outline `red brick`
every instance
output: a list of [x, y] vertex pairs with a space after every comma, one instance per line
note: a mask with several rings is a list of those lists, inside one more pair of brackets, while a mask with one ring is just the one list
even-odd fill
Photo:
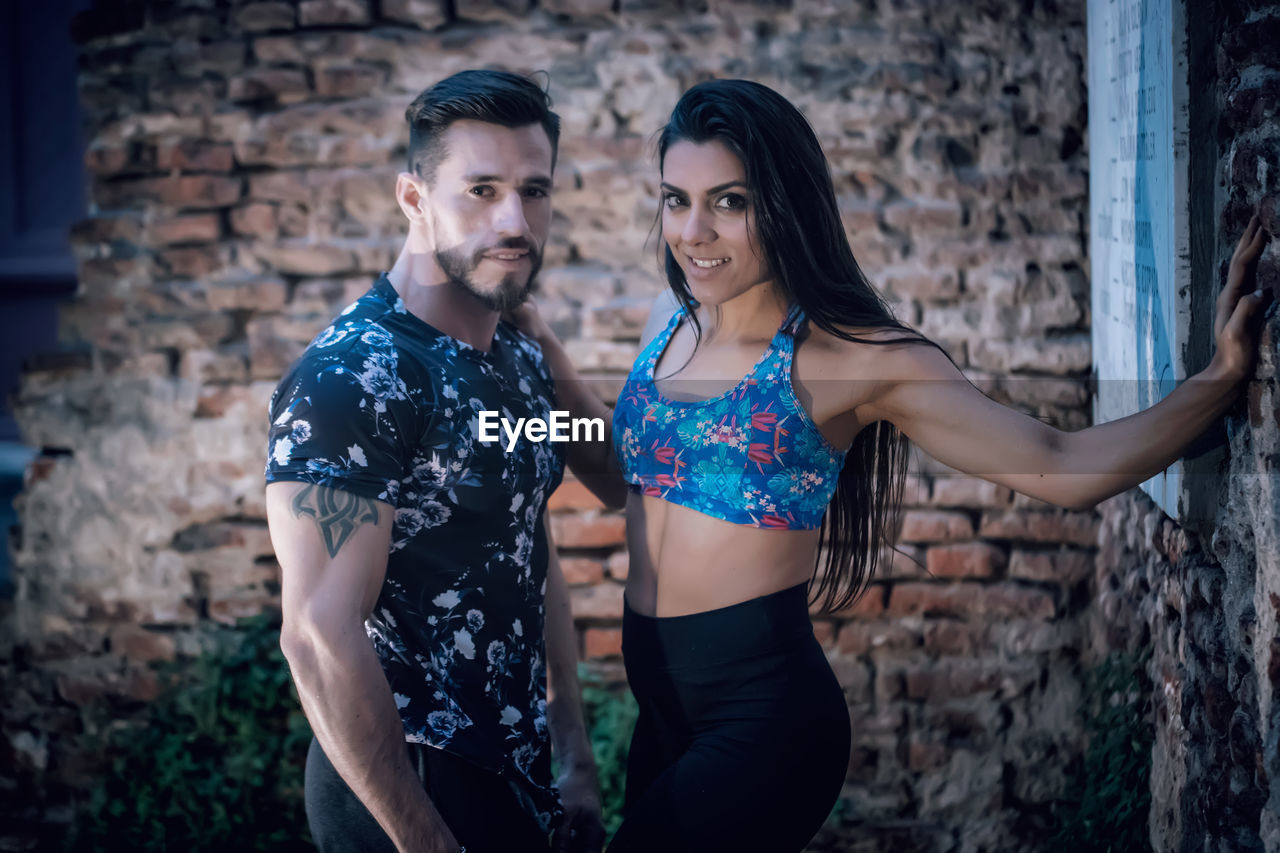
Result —
[[175, 170], [227, 172], [233, 168], [233, 146], [229, 143], [221, 143], [198, 139], [179, 140], [158, 145], [156, 157], [156, 167], [162, 170]]
[[840, 626], [836, 643], [836, 650], [843, 655], [859, 655], [875, 650], [882, 650], [894, 652], [904, 651], [918, 647], [920, 638], [909, 629], [896, 623], [874, 622], [849, 622]]
[[279, 232], [281, 237], [302, 237], [308, 235], [310, 228], [310, 220], [306, 206], [295, 204], [282, 204], [277, 211], [277, 217], [279, 224]]
[[987, 627], [949, 620], [930, 620], [923, 626], [922, 637], [925, 650], [932, 654], [942, 656], [967, 656], [987, 645]]
[[225, 248], [216, 244], [210, 244], [201, 246], [176, 248], [158, 252], [157, 257], [161, 265], [171, 276], [196, 279], [203, 278], [223, 268], [225, 264]]
[[1042, 622], [1016, 620], [991, 624], [988, 634], [989, 644], [1011, 655], [1023, 655], [1040, 654], [1068, 649], [1079, 649], [1081, 643], [1079, 623], [1074, 621]]
[[62, 698], [74, 705], [83, 706], [96, 703], [106, 697], [121, 697], [145, 702], [154, 700], [159, 694], [158, 679], [153, 671], [134, 667], [122, 672], [72, 672], [59, 675], [56, 680], [57, 689]]
[[72, 244], [85, 245], [118, 241], [137, 244], [141, 240], [143, 228], [141, 219], [135, 215], [107, 214], [77, 221], [70, 227], [69, 240]]
[[883, 580], [926, 577], [925, 547], [907, 544], [898, 544], [891, 548], [886, 548], [882, 553], [875, 571], [875, 579]]
[[110, 648], [112, 652], [136, 661], [172, 660], [176, 652], [176, 644], [170, 635], [133, 626], [120, 626], [113, 629], [109, 635]]
[[336, 276], [358, 271], [359, 263], [353, 251], [337, 246], [326, 244], [302, 244], [292, 243], [285, 245], [261, 245], [252, 247], [251, 251], [255, 257], [269, 268], [286, 274], [322, 277]]
[[1015, 548], [1011, 554], [1008, 575], [1012, 577], [1030, 580], [1052, 582], [1067, 585], [1074, 585], [1093, 575], [1095, 557], [1094, 552], [1065, 549], [1054, 551], [1029, 551]]
[[815, 638], [824, 649], [829, 651], [834, 649], [836, 645], [836, 627], [834, 623], [826, 620], [813, 620], [812, 627]]
[[908, 471], [904, 481], [903, 494], [903, 507], [908, 508], [922, 507], [928, 503], [930, 488], [928, 479], [912, 471]]
[[249, 197], [254, 201], [286, 202], [308, 204], [312, 196], [313, 175], [306, 172], [271, 172], [260, 174], [255, 174], [250, 177]]
[[365, 96], [379, 89], [386, 80], [386, 72], [379, 68], [365, 64], [353, 63], [340, 65], [330, 65], [317, 68], [314, 73], [316, 93], [323, 97], [348, 98]]
[[902, 200], [889, 203], [883, 208], [886, 224], [900, 231], [915, 233], [924, 230], [951, 230], [959, 228], [963, 222], [964, 213], [962, 205], [956, 202], [932, 200]]
[[292, 29], [295, 25], [295, 11], [291, 3], [283, 2], [250, 2], [240, 7], [236, 12], [236, 23], [244, 30], [251, 32], [285, 29]]
[[1075, 512], [1063, 511], [1018, 513], [993, 511], [984, 514], [979, 530], [979, 537], [1020, 541], [1064, 543], [1085, 546], [1096, 546], [1100, 524], [1099, 517], [1093, 512]]
[[95, 205], [102, 211], [122, 209], [134, 209], [143, 207], [149, 202], [166, 201], [167, 180], [160, 178], [131, 178], [106, 182], [92, 182], [90, 188], [92, 198]]
[[1033, 664], [1003, 664], [993, 661], [979, 661], [959, 662], [950, 661], [928, 664], [904, 672], [906, 696], [911, 699], [938, 701], [968, 697], [989, 692], [996, 696], [1007, 698], [1022, 694], [1036, 683], [1040, 674], [1040, 667]]
[[221, 226], [218, 215], [213, 213], [180, 216], [152, 222], [148, 229], [149, 241], [155, 245], [168, 245], [184, 243], [199, 243], [216, 241], [220, 235]]
[[611, 340], [638, 340], [646, 323], [653, 299], [646, 297], [619, 297], [601, 306], [592, 308], [587, 312], [585, 333], [590, 337]]
[[982, 614], [1000, 618], [1031, 619], [1051, 620], [1055, 617], [1057, 609], [1055, 596], [1048, 591], [1026, 587], [1003, 584], [983, 588], [979, 601]]
[[873, 692], [878, 702], [891, 702], [904, 698], [906, 694], [906, 684], [903, 671], [886, 667], [877, 669], [874, 679]]
[[532, 0], [456, 0], [454, 6], [457, 17], [467, 20], [484, 21], [509, 21], [515, 18], [520, 18], [527, 14], [532, 7]]
[[927, 550], [927, 567], [930, 574], [944, 578], [989, 578], [997, 574], [1008, 563], [1008, 558], [1004, 550], [985, 542], [969, 542], [949, 545], [934, 545]]
[[178, 373], [179, 377], [199, 385], [206, 383], [247, 383], [248, 378], [246, 357], [242, 351], [234, 347], [225, 352], [211, 349], [186, 351], [181, 354]]
[[[975, 339], [969, 349], [970, 362], [973, 366], [996, 373], [1007, 373], [1024, 370], [1034, 370], [1057, 374], [1067, 374], [1088, 370], [1091, 364], [1092, 346], [1088, 333], [1075, 333], [1052, 338], [1037, 337], [1021, 338], [1012, 341], [984, 338]], [[1042, 262], [1051, 262], [1042, 257]]]
[[571, 510], [598, 510], [603, 509], [603, 505], [587, 487], [576, 479], [566, 478], [552, 494], [548, 502], [548, 509], [553, 512], [559, 512]]
[[265, 316], [248, 321], [246, 325], [246, 335], [248, 340], [251, 378], [278, 381], [283, 372], [298, 356], [309, 342], [323, 327], [325, 321], [318, 319], [308, 324], [279, 317]]
[[209, 307], [214, 310], [250, 310], [262, 312], [279, 311], [284, 307], [288, 288], [283, 280], [271, 278], [249, 278], [206, 282], [205, 289]]
[[810, 614], [821, 614], [827, 617], [840, 620], [851, 619], [868, 619], [877, 618], [883, 614], [885, 603], [885, 589], [883, 584], [871, 584], [863, 592], [857, 600], [844, 608], [825, 614], [821, 609], [821, 602], [811, 603], [810, 608]]
[[586, 628], [583, 633], [584, 659], [612, 658], [622, 657], [622, 632], [620, 628]]
[[973, 538], [974, 532], [973, 522], [967, 514], [959, 512], [951, 512], [939, 510], [908, 510], [903, 515], [902, 525], [899, 539], [904, 542], [939, 542]]
[[257, 615], [268, 609], [275, 609], [279, 607], [279, 596], [260, 589], [238, 591], [215, 597], [211, 596], [207, 606], [210, 618], [222, 625], [234, 626], [239, 620]]
[[571, 585], [595, 584], [603, 580], [604, 574], [604, 568], [600, 561], [588, 558], [574, 557], [563, 557], [559, 560], [566, 582]]
[[319, 26], [365, 24], [370, 23], [370, 12], [368, 3], [363, 0], [304, 0], [299, 5], [299, 21], [301, 26]]
[[201, 208], [224, 207], [235, 203], [241, 196], [243, 186], [240, 178], [217, 175], [182, 175], [158, 180], [156, 186], [159, 200], [166, 204], [179, 208]]
[[130, 152], [122, 146], [95, 144], [88, 147], [85, 152], [84, 163], [86, 171], [95, 176], [111, 176], [125, 172], [130, 163]]
[[624, 590], [621, 585], [610, 583], [601, 583], [596, 585], [571, 588], [570, 592], [572, 612], [575, 620], [621, 620], [623, 613]]
[[231, 79], [228, 87], [228, 98], [233, 101], [252, 101], [271, 98], [293, 101], [308, 93], [309, 87], [306, 73], [299, 69], [269, 68], [267, 69], [256, 69]]
[[888, 613], [895, 617], [916, 615], [954, 617], [982, 616], [1006, 618], [1052, 619], [1056, 613], [1055, 597], [1047, 591], [1005, 584], [985, 585], [970, 583], [935, 584], [911, 582], [894, 584], [890, 594]]
[[382, 0], [380, 7], [381, 17], [428, 30], [437, 28], [447, 23], [449, 19], [448, 7], [445, 0]]
[[946, 766], [950, 759], [952, 750], [943, 744], [935, 743], [924, 743], [913, 740], [908, 744], [908, 756], [907, 767], [914, 772], [919, 772], [931, 770]]
[[[244, 406], [246, 411], [250, 411], [253, 404], [259, 402], [258, 395], [252, 394], [245, 386], [223, 385], [203, 389], [197, 399], [194, 418], [220, 418], [225, 416], [229, 411], [238, 406]], [[241, 374], [246, 373], [241, 366]]]
[[549, 13], [577, 18], [586, 18], [606, 16], [611, 15], [613, 8], [613, 0], [543, 0], [540, 6]]
[[889, 593], [888, 612], [891, 617], [922, 615], [927, 616], [963, 616], [977, 612], [977, 599], [982, 589], [975, 584], [936, 584], [921, 582], [902, 582], [894, 584]]
[[[98, 625], [87, 625], [82, 622], [73, 624], [60, 615], [45, 613], [40, 617], [39, 632], [32, 634], [31, 659], [42, 662], [48, 661], [71, 660], [99, 655], [102, 651], [104, 642], [104, 631]], [[45, 465], [49, 460], [37, 459], [32, 462], [28, 475], [29, 484], [45, 478]]]
[[855, 658], [837, 655], [829, 659], [829, 663], [840, 685], [849, 701], [861, 704], [870, 703], [872, 686], [872, 673], [870, 667]]
[[619, 514], [600, 515], [593, 513], [575, 514], [558, 514], [551, 516], [554, 538], [557, 545], [563, 548], [599, 548], [620, 546], [625, 543], [625, 518]]
[[931, 503], [937, 506], [979, 509], [1008, 507], [1013, 498], [1013, 492], [1009, 488], [977, 478], [965, 477], [945, 477], [934, 480]]
[[896, 297], [900, 299], [907, 298], [927, 301], [955, 299], [961, 294], [958, 275], [955, 271], [938, 271], [910, 268], [883, 270], [882, 277], [885, 287]]
[[610, 555], [606, 563], [606, 568], [609, 575], [612, 579], [625, 581], [629, 573], [629, 554], [625, 551], [619, 551]]
[[278, 233], [277, 209], [274, 205], [254, 202], [240, 207], [233, 208], [230, 212], [230, 222], [232, 230], [236, 233], [241, 235], [269, 239], [276, 237]]
[[939, 662], [908, 670], [904, 674], [907, 699], [943, 700], [965, 697], [995, 689], [1000, 684], [1000, 673], [993, 666], [981, 665], [958, 666], [955, 662]]

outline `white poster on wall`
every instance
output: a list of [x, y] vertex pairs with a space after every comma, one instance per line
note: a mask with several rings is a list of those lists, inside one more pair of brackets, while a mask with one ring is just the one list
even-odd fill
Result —
[[[1093, 361], [1097, 383], [1095, 423], [1114, 420], [1155, 404], [1186, 376], [1184, 353], [1190, 321], [1187, 172], [1186, 37], [1180, 0], [1088, 0], [1088, 48], [1091, 256]], [[1168, 514], [1179, 519], [1185, 515], [1181, 463], [1176, 464], [1141, 486]]]

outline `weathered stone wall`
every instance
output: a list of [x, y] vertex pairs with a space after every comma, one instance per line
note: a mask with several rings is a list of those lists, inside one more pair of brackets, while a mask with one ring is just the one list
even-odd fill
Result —
[[[1070, 429], [1086, 425], [1089, 346], [1084, 224], [1086, 197], [1083, 3], [901, 2], [680, 3], [673, 0], [454, 0], [320, 0], [111, 4], [79, 20], [93, 216], [74, 231], [82, 288], [61, 319], [67, 353], [27, 376], [17, 412], [27, 441], [48, 450], [28, 476], [16, 553], [18, 591], [0, 626], [0, 681], [5, 697], [0, 772], [7, 808], [33, 822], [66, 820], [60, 806], [92, 761], [69, 746], [86, 703], [146, 701], [156, 690], [151, 664], [196, 648], [205, 628], [278, 604], [278, 572], [265, 529], [262, 490], [266, 402], [277, 377], [317, 329], [391, 263], [403, 232], [391, 190], [404, 153], [403, 108], [420, 90], [451, 71], [493, 63], [546, 72], [563, 124], [554, 231], [542, 279], [542, 304], [584, 368], [599, 370], [606, 394], [630, 365], [648, 302], [661, 286], [650, 231], [658, 205], [649, 141], [683, 88], [711, 76], [746, 76], [775, 87], [807, 112], [830, 158], [849, 232], [861, 264], [910, 321], [938, 339], [992, 395]], [[814, 849], [1031, 850], [1042, 844], [1048, 811], [1080, 746], [1077, 659], [1091, 587], [1097, 516], [1048, 508], [922, 460], [910, 484], [902, 547], [931, 572], [900, 558], [854, 609], [815, 622], [849, 698], [854, 740], [844, 806]], [[555, 495], [555, 524], [587, 658], [618, 670], [624, 523], [570, 481]]]
[[[1278, 323], [1274, 311], [1262, 329], [1261, 358], [1247, 394], [1227, 423], [1227, 450], [1215, 485], [1219, 496], [1209, 518], [1178, 526], [1138, 492], [1104, 503], [1098, 560], [1098, 642], [1113, 648], [1150, 645], [1156, 736], [1153, 757], [1152, 843], [1156, 850], [1280, 850], [1280, 666], [1280, 474], [1276, 470], [1280, 441], [1280, 399], [1276, 391]], [[1261, 205], [1270, 233], [1280, 235], [1280, 115], [1280, 9], [1274, 3], [1193, 3], [1205, 28], [1192, 42], [1193, 60], [1203, 67], [1202, 139], [1217, 146], [1211, 184], [1214, 243], [1208, 247], [1210, 283], [1202, 289], [1209, 305], [1223, 283], [1234, 244], [1254, 208]], [[1259, 284], [1275, 295], [1280, 281], [1280, 255], [1273, 244], [1258, 266]]]

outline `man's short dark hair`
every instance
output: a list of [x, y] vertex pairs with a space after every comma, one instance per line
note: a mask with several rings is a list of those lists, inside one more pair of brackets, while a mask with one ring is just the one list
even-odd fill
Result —
[[447, 155], [441, 136], [452, 122], [465, 119], [487, 122], [511, 128], [540, 123], [551, 142], [553, 168], [555, 163], [561, 119], [550, 109], [551, 101], [547, 93], [529, 78], [509, 72], [497, 70], [466, 70], [448, 77], [422, 92], [405, 111], [409, 126], [408, 169], [432, 184], [436, 170]]

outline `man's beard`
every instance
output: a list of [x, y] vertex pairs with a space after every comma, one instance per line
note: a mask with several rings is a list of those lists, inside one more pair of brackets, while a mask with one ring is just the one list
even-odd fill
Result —
[[[541, 255], [534, 246], [523, 240], [510, 240], [477, 251], [469, 255], [461, 247], [435, 251], [435, 260], [450, 283], [467, 293], [491, 311], [504, 312], [522, 304], [533, 290], [534, 280], [541, 264]], [[520, 273], [509, 274], [503, 277], [497, 288], [491, 291], [481, 291], [472, 279], [472, 275], [482, 260], [484, 253], [501, 249], [522, 249], [527, 251], [531, 267], [528, 275], [522, 283]]]

